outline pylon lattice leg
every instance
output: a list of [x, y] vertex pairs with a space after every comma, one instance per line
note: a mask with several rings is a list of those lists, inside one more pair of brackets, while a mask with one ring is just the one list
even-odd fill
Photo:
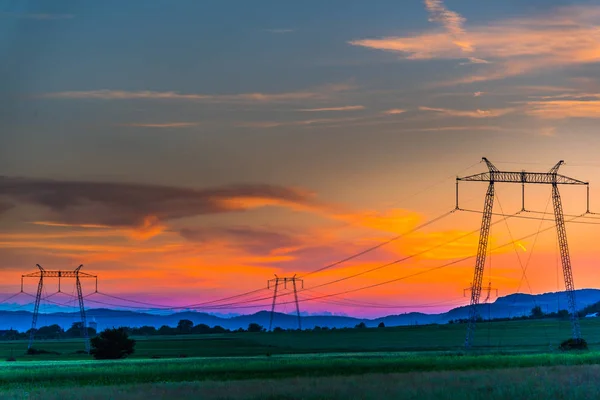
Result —
[[562, 265], [569, 310], [571, 317], [573, 339], [577, 340], [581, 339], [581, 334], [579, 320], [577, 310], [572, 270], [565, 225], [561, 199], [557, 184], [552, 184], [552, 194], [555, 218]]
[[82, 327], [82, 335], [84, 339], [86, 352], [89, 354], [90, 352], [90, 345], [85, 311], [83, 297], [82, 289], [79, 277], [76, 277], [76, 285], [80, 310]]
[[38, 285], [36, 297], [33, 314], [29, 340], [28, 348], [29, 350], [32, 346], [34, 339], [39, 312], [39, 308], [42, 294], [43, 286], [43, 276], [40, 276], [40, 279]]
[[293, 282], [293, 286], [295, 301], [297, 314], [298, 322], [298, 329], [301, 330], [302, 330], [301, 319], [299, 305], [297, 293], [296, 283], [296, 279], [293, 279], [292, 282]]
[[275, 285], [273, 298], [271, 311], [270, 315], [269, 330], [270, 332], [272, 329], [272, 324], [274, 315], [274, 311], [276, 302], [277, 294], [279, 280], [278, 277], [275, 281]]
[[477, 305], [479, 304], [482, 287], [482, 283], [488, 244], [489, 234], [491, 223], [494, 199], [494, 182], [490, 181], [486, 195], [482, 220], [479, 243], [471, 294], [468, 325], [465, 341], [465, 348], [471, 348], [473, 338], [476, 325], [477, 315]]

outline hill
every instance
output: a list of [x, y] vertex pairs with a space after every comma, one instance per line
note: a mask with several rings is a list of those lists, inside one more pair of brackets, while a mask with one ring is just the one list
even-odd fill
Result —
[[[268, 328], [270, 316], [269, 311], [261, 311], [254, 314], [228, 317], [214, 315], [206, 313], [190, 311], [159, 315], [150, 312], [138, 312], [110, 309], [90, 309], [86, 312], [89, 321], [95, 321], [100, 329], [116, 326], [124, 326], [137, 327], [147, 325], [158, 328], [163, 325], [176, 326], [180, 319], [189, 319], [195, 324], [218, 325], [224, 328], [233, 330], [247, 327], [252, 321]], [[346, 316], [324, 315], [302, 316], [302, 328], [312, 328], [316, 326], [335, 328], [353, 327], [362, 322], [368, 327], [376, 327], [381, 321], [387, 326], [399, 326], [436, 323], [444, 324], [451, 320], [468, 318], [468, 306], [461, 306], [439, 314], [427, 314], [415, 312], [392, 315], [371, 319], [358, 318]], [[564, 291], [534, 295], [530, 295], [518, 293], [499, 298], [494, 302], [480, 306], [480, 312], [484, 319], [493, 318], [501, 318], [528, 315], [533, 307], [539, 305], [546, 314], [567, 308], [567, 299]], [[15, 329], [26, 332], [31, 326], [32, 313], [27, 311], [0, 311], [0, 329]], [[55, 312], [39, 315], [38, 326], [57, 324], [66, 329], [80, 318], [78, 312]], [[587, 309], [600, 301], [600, 289], [581, 289], [576, 292], [578, 309]], [[297, 316], [275, 312], [273, 326], [286, 329], [297, 328]]]

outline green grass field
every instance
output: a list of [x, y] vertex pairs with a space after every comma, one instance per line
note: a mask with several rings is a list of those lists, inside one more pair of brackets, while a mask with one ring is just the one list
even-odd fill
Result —
[[[233, 333], [213, 335], [193, 335], [137, 337], [136, 351], [132, 358], [170, 357], [175, 358], [182, 356], [193, 357], [257, 356], [269, 354], [298, 354], [342, 352], [423, 351], [462, 351], [466, 326], [462, 324], [397, 327], [380, 329], [319, 331], [268, 333]], [[484, 323], [478, 325], [474, 343], [477, 350], [483, 351], [524, 352], [545, 352], [554, 350], [562, 340], [571, 337], [570, 321], [542, 320], [517, 321]], [[37, 341], [34, 347], [62, 354], [56, 355], [25, 356], [27, 341], [0, 342], [0, 359], [7, 359], [11, 354], [21, 361], [46, 359], [50, 360], [89, 359], [88, 355], [75, 353], [83, 349], [83, 344], [80, 339], [55, 341]], [[581, 320], [583, 334], [592, 350], [600, 350], [600, 319]]]
[[[96, 361], [86, 354], [75, 354], [84, 347], [80, 340], [36, 342], [35, 347], [60, 353], [34, 356], [25, 356], [27, 341], [0, 342], [0, 357], [16, 356], [17, 362], [0, 362], [0, 398], [15, 399], [30, 398], [57, 398], [138, 399], [145, 395], [155, 398], [179, 398], [184, 397], [254, 399], [263, 398], [259, 389], [267, 390], [274, 399], [294, 399], [347, 398], [349, 392], [341, 382], [349, 382], [351, 388], [368, 373], [376, 383], [369, 392], [397, 398], [481, 398], [471, 394], [457, 391], [465, 396], [440, 397], [445, 391], [431, 391], [431, 380], [439, 379], [452, 387], [452, 378], [467, 381], [479, 375], [481, 382], [494, 383], [492, 376], [506, 376], [506, 383], [496, 382], [496, 387], [507, 385], [504, 392], [497, 388], [482, 390], [490, 395], [484, 398], [501, 398], [522, 386], [544, 388], [544, 392], [530, 392], [530, 397], [551, 398], [593, 398], [592, 387], [574, 394], [555, 386], [559, 380], [553, 378], [558, 368], [565, 368], [578, 376], [589, 370], [599, 371], [596, 364], [600, 365], [600, 320], [582, 320], [582, 331], [591, 348], [591, 352], [567, 354], [556, 350], [558, 344], [570, 336], [570, 323], [566, 321], [537, 320], [485, 323], [479, 324], [474, 351], [466, 354], [462, 348], [466, 326], [459, 324], [308, 332], [254, 333], [233, 333], [214, 335], [157, 336], [137, 339], [136, 352], [132, 358], [114, 361]], [[526, 370], [547, 381], [545, 386], [537, 383], [529, 385], [522, 375]], [[419, 383], [411, 383], [412, 391], [402, 391], [400, 383], [414, 375]], [[421, 389], [434, 397], [405, 397], [412, 393], [418, 393]], [[290, 384], [305, 394], [285, 392]], [[365, 384], [354, 391], [366, 390], [372, 384]], [[322, 396], [316, 388], [320, 387], [329, 395]], [[361, 398], [380, 398], [365, 393]], [[518, 376], [517, 380], [509, 379], [512, 375]]]

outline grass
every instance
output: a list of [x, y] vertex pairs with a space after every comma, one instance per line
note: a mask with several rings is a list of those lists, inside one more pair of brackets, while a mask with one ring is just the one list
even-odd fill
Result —
[[442, 400], [472, 400], [476, 399], [497, 400], [509, 399], [524, 400], [533, 398], [582, 400], [600, 397], [600, 386], [596, 383], [600, 370], [599, 366], [576, 367], [542, 367], [519, 369], [503, 369], [491, 371], [475, 370], [471, 371], [430, 372], [395, 374], [366, 374], [350, 378], [341, 376], [285, 378], [228, 382], [210, 381], [183, 383], [163, 383], [132, 385], [111, 385], [102, 387], [19, 389], [2, 392], [2, 398], [9, 400], [36, 399], [53, 400], [72, 400], [84, 398], [89, 400], [116, 399], [125, 400], [199, 398], [205, 400], [263, 400], [319, 400], [328, 399], [332, 400], [358, 398], [368, 400], [380, 399], [423, 400], [437, 399]]
[[[559, 387], [551, 376], [563, 367], [570, 371], [600, 370], [600, 320], [584, 320], [581, 327], [593, 351], [582, 353], [563, 353], [556, 351], [557, 345], [571, 334], [569, 321], [536, 320], [479, 324], [474, 351], [465, 354], [462, 349], [466, 325], [415, 326], [379, 329], [268, 333], [233, 333], [214, 335], [161, 336], [138, 338], [135, 356], [124, 360], [110, 361], [94, 361], [89, 355], [75, 354], [84, 346], [80, 340], [36, 342], [37, 348], [61, 353], [57, 355], [24, 356], [27, 341], [0, 342], [0, 357], [7, 359], [12, 352], [18, 362], [0, 362], [0, 398], [17, 399], [121, 398], [126, 399], [151, 398], [317, 399], [326, 398], [454, 398], [475, 399], [478, 392], [488, 399], [511, 397], [519, 400], [525, 387], [532, 387], [529, 398], [595, 398], [597, 393], [588, 385], [578, 394]], [[545, 387], [531, 380], [538, 375], [549, 381]], [[470, 392], [463, 392], [470, 384], [480, 388]], [[506, 381], [494, 381], [497, 374], [505, 377]], [[451, 391], [456, 391], [456, 397], [448, 397]], [[442, 385], [434, 384], [435, 379], [441, 379]], [[298, 386], [299, 393], [289, 389]], [[427, 395], [417, 397], [420, 390]]]
[[490, 355], [434, 354], [407, 353], [390, 355], [368, 355], [356, 356], [351, 354], [288, 356], [241, 358], [195, 358], [191, 359], [92, 361], [46, 361], [27, 363], [0, 363], [0, 388], [23, 388], [97, 385], [133, 384], [161, 382], [176, 382], [214, 380], [228, 381], [254, 379], [361, 375], [368, 373], [397, 373], [443, 371], [452, 371], [568, 365], [585, 365], [600, 364], [600, 353], [570, 354]]
[[[196, 335], [137, 337], [136, 351], [132, 358], [176, 358], [182, 355], [189, 357], [252, 356], [286, 354], [330, 353], [339, 352], [447, 351], [462, 351], [466, 326], [462, 324], [445, 325], [413, 326], [378, 329], [321, 331], [269, 333], [233, 333], [214, 335]], [[479, 351], [534, 352], [547, 352], [556, 349], [559, 343], [571, 336], [570, 321], [542, 320], [479, 323], [474, 345]], [[12, 353], [18, 361], [33, 360], [47, 360], [90, 359], [86, 354], [75, 354], [84, 348], [80, 339], [38, 341], [33, 346], [62, 354], [52, 355], [24, 356], [27, 346], [27, 341], [0, 342], [0, 360], [6, 360]], [[592, 350], [600, 350], [600, 319], [581, 320], [583, 334]]]

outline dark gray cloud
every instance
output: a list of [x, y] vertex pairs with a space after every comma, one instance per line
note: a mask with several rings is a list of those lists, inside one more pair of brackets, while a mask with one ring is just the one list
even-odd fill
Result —
[[240, 248], [252, 254], [261, 255], [267, 254], [277, 249], [301, 245], [302, 243], [301, 239], [288, 234], [273, 231], [256, 229], [248, 227], [229, 227], [227, 228], [185, 228], [180, 231], [181, 236], [191, 241], [200, 242], [209, 242], [218, 239], [225, 239], [231, 242], [235, 246]]
[[6, 202], [0, 201], [0, 215], [13, 208], [14, 206], [13, 204]]
[[[233, 204], [227, 200], [247, 198], [264, 199], [299, 204], [311, 204], [311, 195], [285, 187], [261, 184], [251, 185], [234, 185], [203, 189], [195, 189], [143, 184], [75, 181], [0, 177], [0, 195], [13, 205], [26, 204], [41, 206], [49, 212], [45, 217], [55, 222], [74, 224], [98, 224], [114, 226], [136, 226], [141, 224], [146, 216], [153, 216], [161, 220], [167, 220], [202, 215], [244, 210], [244, 204]], [[2, 204], [8, 204], [3, 201], [0, 205], [0, 213], [3, 208]]]

